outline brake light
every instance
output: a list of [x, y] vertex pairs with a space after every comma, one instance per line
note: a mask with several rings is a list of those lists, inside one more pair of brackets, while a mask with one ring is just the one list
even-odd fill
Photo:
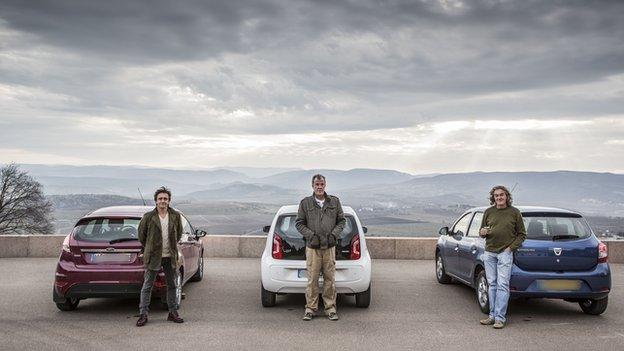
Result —
[[360, 259], [361, 255], [360, 240], [359, 235], [356, 234], [351, 240], [350, 244], [349, 259], [351, 260], [355, 260]]
[[60, 259], [66, 261], [73, 261], [73, 254], [71, 253], [71, 249], [69, 245], [69, 236], [67, 236], [64, 240], [62, 244], [62, 248], [60, 256]]
[[272, 257], [275, 259], [283, 259], [283, 252], [282, 250], [283, 246], [283, 242], [281, 237], [276, 233], [275, 233], [273, 237], [272, 252]]
[[608, 258], [608, 252], [607, 245], [602, 242], [600, 242], [598, 246], [598, 263], [606, 263]]

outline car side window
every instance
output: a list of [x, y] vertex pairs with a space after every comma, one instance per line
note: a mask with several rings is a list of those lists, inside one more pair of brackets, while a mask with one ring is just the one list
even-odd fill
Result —
[[470, 225], [470, 227], [468, 231], [468, 236], [471, 237], [479, 237], [479, 231], [481, 224], [483, 216], [483, 212], [476, 212], [474, 216]]
[[467, 233], [471, 217], [472, 217], [472, 213], [468, 213], [458, 220], [454, 226], [452, 231], [455, 235], [459, 235], [463, 236]]
[[182, 216], [181, 214], [181, 222], [183, 230], [183, 234], [182, 235], [183, 239], [187, 239], [192, 238], [192, 230], [190, 224], [183, 214]]

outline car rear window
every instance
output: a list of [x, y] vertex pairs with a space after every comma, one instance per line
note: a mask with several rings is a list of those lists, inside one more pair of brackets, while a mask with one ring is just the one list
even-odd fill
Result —
[[[295, 226], [296, 219], [296, 215], [283, 215], [278, 218], [275, 229], [276, 233], [281, 237], [288, 249], [284, 251], [284, 259], [305, 259], [305, 242], [302, 235], [297, 230]], [[349, 248], [351, 240], [358, 232], [357, 225], [354, 217], [350, 215], [345, 215], [346, 222], [343, 230], [340, 235], [337, 245], [336, 254], [336, 260], [348, 259], [349, 253]]]
[[570, 240], [586, 238], [591, 235], [591, 231], [585, 219], [579, 215], [572, 214], [546, 213], [524, 213], [523, 217], [525, 228], [527, 232], [527, 239], [540, 240]]
[[141, 219], [135, 218], [94, 218], [82, 220], [75, 226], [73, 233], [76, 240], [92, 242], [109, 242], [112, 240], [138, 238], [138, 226]]

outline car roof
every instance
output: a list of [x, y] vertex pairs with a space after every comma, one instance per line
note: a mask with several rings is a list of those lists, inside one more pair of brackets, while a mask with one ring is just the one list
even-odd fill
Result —
[[[278, 210], [277, 215], [287, 214], [296, 213], [298, 212], [299, 205], [285, 205], [287, 206], [283, 206]], [[355, 211], [350, 206], [346, 206], [342, 206], [343, 211], [345, 214], [356, 215]]]
[[154, 210], [155, 206], [111, 206], [109, 207], [104, 207], [93, 211], [82, 217], [84, 218], [103, 217], [142, 217], [146, 213], [150, 211]]
[[[522, 214], [529, 213], [553, 213], [572, 214], [576, 214], [581, 215], [578, 212], [566, 209], [552, 207], [536, 206], [515, 206]], [[482, 206], [473, 208], [472, 208], [465, 212], [483, 211], [491, 206]]]

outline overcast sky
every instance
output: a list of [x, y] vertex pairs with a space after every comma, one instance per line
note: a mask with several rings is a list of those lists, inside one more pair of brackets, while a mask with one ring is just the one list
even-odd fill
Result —
[[90, 165], [97, 164], [197, 168], [233, 166], [324, 168], [388, 168], [414, 173], [575, 169], [624, 173], [624, 1], [465, 1], [443, 0], [405, 1], [170, 1], [0, 0], [0, 162]]

